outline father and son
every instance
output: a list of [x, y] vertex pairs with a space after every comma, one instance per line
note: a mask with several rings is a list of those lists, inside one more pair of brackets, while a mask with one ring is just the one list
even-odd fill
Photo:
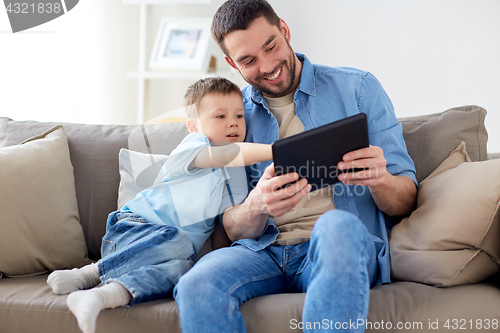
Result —
[[[119, 210], [110, 214], [101, 250], [103, 259], [84, 268], [52, 272], [47, 281], [56, 294], [69, 294], [67, 303], [84, 333], [94, 332], [97, 316], [102, 309], [135, 304], [164, 297], [172, 291], [178, 305], [182, 332], [245, 332], [245, 321], [238, 307], [248, 300], [264, 295], [288, 292], [306, 292], [302, 318], [303, 323], [324, 321], [346, 322], [367, 318], [370, 288], [390, 281], [390, 266], [387, 233], [391, 226], [390, 217], [408, 214], [415, 205], [417, 186], [414, 165], [406, 150], [401, 127], [396, 118], [391, 101], [376, 78], [369, 73], [350, 68], [335, 68], [311, 64], [304, 54], [295, 53], [290, 46], [291, 34], [286, 22], [279, 18], [266, 0], [228, 0], [217, 10], [212, 23], [212, 34], [225, 55], [226, 60], [250, 85], [242, 90], [226, 79], [210, 78], [198, 81], [189, 88], [185, 98], [189, 134], [167, 159], [153, 185], [140, 193]], [[370, 146], [346, 154], [337, 166], [339, 170], [365, 168], [373, 172], [347, 172], [339, 175], [340, 183], [311, 192], [311, 186], [294, 172], [275, 177], [270, 145], [275, 141], [358, 113], [367, 114]], [[193, 267], [193, 260], [215, 226], [219, 221], [233, 245], [207, 253]], [[173, 199], [175, 186], [181, 186], [186, 204], [180, 205]], [[363, 186], [364, 191], [349, 191], [351, 185]]]

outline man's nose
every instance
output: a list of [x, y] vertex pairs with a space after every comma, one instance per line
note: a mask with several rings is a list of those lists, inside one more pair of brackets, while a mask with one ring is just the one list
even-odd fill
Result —
[[263, 74], [269, 75], [273, 74], [273, 72], [275, 68], [275, 62], [265, 57], [261, 59], [260, 69]]

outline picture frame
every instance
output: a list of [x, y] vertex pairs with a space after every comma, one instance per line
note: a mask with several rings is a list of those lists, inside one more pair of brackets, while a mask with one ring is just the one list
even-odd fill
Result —
[[208, 71], [211, 56], [209, 53], [211, 45], [211, 18], [163, 18], [160, 24], [148, 66], [153, 69], [187, 70], [198, 71]]

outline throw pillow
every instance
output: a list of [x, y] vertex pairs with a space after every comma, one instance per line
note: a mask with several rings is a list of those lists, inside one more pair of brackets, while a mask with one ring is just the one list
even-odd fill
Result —
[[478, 282], [500, 271], [500, 214], [499, 210], [500, 194], [500, 160], [492, 160], [472, 163], [465, 149], [465, 144], [463, 141], [440, 166], [419, 185], [416, 210], [392, 229], [390, 237], [390, 251], [393, 277], [400, 280], [417, 282], [444, 287]]
[[62, 126], [57, 126], [20, 144], [0, 149], [0, 212], [0, 271], [7, 276], [23, 276], [40, 274], [53, 270], [80, 267], [89, 263], [87, 256], [87, 248], [80, 223], [75, 188], [75, 182], [65, 132]]
[[143, 153], [122, 148], [119, 153], [119, 166], [120, 180], [117, 205], [119, 209], [129, 201], [135, 197], [139, 192], [151, 186], [159, 171], [168, 157], [168, 155]]
[[466, 143], [469, 156], [474, 161], [483, 161], [487, 159], [487, 151], [486, 146], [488, 137], [484, 122], [486, 114], [486, 110], [477, 106], [463, 106], [450, 109], [444, 112], [422, 116], [402, 118], [398, 119], [401, 123], [403, 127], [403, 133], [409, 154], [412, 158], [415, 164], [417, 181], [420, 182], [424, 179], [446, 159], [451, 151], [462, 141]]

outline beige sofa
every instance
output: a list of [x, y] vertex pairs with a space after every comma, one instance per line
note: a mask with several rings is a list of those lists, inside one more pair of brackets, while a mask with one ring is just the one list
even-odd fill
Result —
[[[440, 288], [415, 282], [397, 282], [371, 289], [367, 332], [447, 332], [462, 328], [469, 332], [484, 332], [488, 323], [491, 331], [498, 331], [500, 326], [494, 326], [495, 320], [500, 320], [500, 284], [498, 273], [479, 283]], [[108, 213], [116, 209], [120, 182], [118, 155], [120, 149], [129, 147], [129, 139], [132, 132], [137, 131], [138, 126], [115, 126], [72, 124], [63, 124], [67, 137], [74, 174], [78, 213], [90, 260], [99, 260], [101, 239], [105, 231], [105, 224]], [[433, 170], [463, 141], [472, 160], [483, 160], [500, 156], [486, 154], [487, 135], [484, 126], [485, 110], [475, 106], [466, 106], [427, 116], [401, 119], [409, 152], [416, 163], [418, 179], [422, 180]], [[66, 306], [66, 296], [54, 295], [46, 283], [47, 274], [24, 277], [4, 277], [0, 279], [0, 333], [36, 332], [40, 333], [79, 332], [76, 321]], [[102, 311], [97, 322], [97, 332], [113, 333], [134, 332], [180, 332], [178, 313], [175, 301], [171, 298], [133, 306]], [[300, 332], [302, 308], [305, 294], [280, 294], [261, 297], [247, 302], [240, 308], [245, 318], [248, 332]], [[0, 148], [19, 144], [25, 140], [41, 133], [57, 124], [28, 121], [14, 121], [0, 117]], [[168, 154], [187, 133], [183, 123], [167, 123], [144, 126], [145, 131], [156, 137], [161, 144], [150, 147], [154, 153]], [[224, 245], [224, 236], [218, 229], [212, 237], [212, 244], [216, 247]], [[12, 255], [4, 249], [0, 256]], [[15, 223], [0, 219], [0, 223]], [[143, 152], [148, 152], [147, 147], [143, 147]]]

